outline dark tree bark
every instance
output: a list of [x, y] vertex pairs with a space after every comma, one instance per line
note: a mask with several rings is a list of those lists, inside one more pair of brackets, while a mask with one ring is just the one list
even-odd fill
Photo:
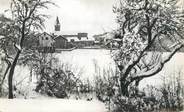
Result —
[[17, 48], [17, 47], [15, 44], [14, 46], [17, 50], [17, 52], [12, 64], [10, 70], [8, 78], [8, 82], [9, 92], [8, 98], [11, 99], [13, 99], [13, 95], [14, 97], [13, 92], [13, 77], [15, 68], [18, 61], [19, 56], [20, 56], [23, 44], [23, 43], [25, 36], [25, 28], [26, 22], [28, 19], [27, 18], [23, 21], [21, 31], [20, 47], [21, 48]]
[[121, 78], [120, 79], [121, 92], [123, 96], [129, 96], [128, 85], [129, 87], [129, 85], [125, 79]]
[[13, 78], [14, 72], [18, 59], [21, 52], [19, 49], [12, 64], [10, 70], [8, 78], [9, 94], [8, 98], [11, 99], [13, 99]]
[[48, 5], [51, 4], [56, 5], [53, 3], [49, 1], [51, 0], [36, 0], [32, 1], [28, 0], [12, 0], [11, 8], [12, 10], [12, 14], [14, 18], [14, 22], [17, 24], [13, 24], [13, 28], [14, 32], [16, 32], [14, 36], [20, 41], [15, 41], [14, 46], [16, 50], [16, 54], [11, 66], [10, 69], [8, 78], [9, 94], [8, 98], [11, 99], [13, 99], [13, 79], [14, 71], [20, 55], [22, 51], [23, 45], [25, 38], [29, 37], [29, 35], [32, 31], [33, 32], [35, 31], [30, 29], [33, 28], [34, 28], [38, 30], [42, 30], [42, 27], [43, 29], [45, 19], [47, 16], [43, 14], [38, 13], [39, 9], [48, 8], [47, 4]]

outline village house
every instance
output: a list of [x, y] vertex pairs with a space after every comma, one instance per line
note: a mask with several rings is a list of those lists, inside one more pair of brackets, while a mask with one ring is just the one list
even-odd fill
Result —
[[72, 34], [70, 33], [64, 34], [60, 31], [61, 27], [58, 16], [56, 19], [55, 28], [55, 30], [53, 35], [55, 36], [55, 41], [54, 46], [57, 48], [64, 49], [68, 49], [73, 47], [80, 48], [87, 46], [91, 46], [94, 45], [94, 40], [88, 38], [88, 33], [80, 33]]
[[74, 46], [78, 48], [81, 48], [87, 46], [93, 46], [94, 44], [94, 40], [92, 40], [88, 38], [88, 34], [86, 33], [79, 33], [76, 35], [63, 35], [63, 37], [65, 37], [69, 43], [70, 43]]
[[54, 28], [54, 33], [50, 34], [46, 33], [47, 32], [42, 33], [39, 37], [39, 51], [45, 52], [49, 52], [48, 51], [44, 51], [47, 49], [52, 51], [52, 52], [56, 50], [77, 48], [82, 48], [88, 46], [93, 46], [94, 44], [94, 40], [88, 38], [88, 33], [83, 33], [69, 34], [65, 34], [60, 31], [61, 30], [61, 26], [59, 20], [59, 19], [57, 16]]
[[54, 43], [53, 36], [52, 36], [49, 34], [45, 32], [43, 33], [39, 36], [39, 41], [40, 39], [39, 43], [40, 41], [40, 47], [52, 47], [53, 43]]
[[54, 35], [54, 45], [53, 46], [57, 49], [69, 49], [73, 47], [64, 36], [59, 33], [61, 33], [60, 30], [61, 25], [60, 24], [58, 16], [56, 19], [56, 24], [55, 22], [53, 37]]
[[102, 46], [100, 47], [111, 48], [115, 48], [115, 47], [118, 43], [117, 44], [118, 40], [116, 39], [114, 39], [115, 33], [111, 32], [105, 32], [105, 33], [92, 36], [95, 38], [95, 44]]
[[45, 32], [39, 35], [39, 45], [38, 50], [41, 52], [54, 52], [55, 51], [54, 44], [54, 37], [51, 35]]
[[68, 41], [68, 40], [61, 35], [57, 36], [54, 40], [55, 42], [54, 43], [54, 47], [57, 49], [62, 49], [60, 48], [64, 49], [68, 49], [73, 47]]

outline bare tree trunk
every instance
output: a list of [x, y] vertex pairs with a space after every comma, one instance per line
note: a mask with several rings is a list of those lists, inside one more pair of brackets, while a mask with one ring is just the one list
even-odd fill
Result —
[[11, 99], [13, 99], [13, 78], [14, 72], [18, 59], [21, 52], [21, 50], [18, 50], [17, 55], [16, 53], [15, 59], [14, 59], [12, 64], [10, 70], [8, 78], [9, 94], [8, 98]]
[[121, 92], [123, 96], [129, 96], [128, 87], [129, 85], [125, 79], [121, 78], [120, 80]]
[[8, 78], [9, 93], [9, 94], [8, 98], [11, 99], [13, 99], [13, 85], [12, 81], [13, 83], [13, 78], [14, 72], [18, 59], [21, 52], [21, 49], [23, 45], [23, 43], [25, 36], [25, 28], [26, 22], [28, 18], [24, 19], [24, 20], [22, 24], [21, 33], [20, 46], [19, 47], [21, 48], [19, 48], [15, 45], [14, 44], [15, 48], [16, 50], [17, 48], [17, 52], [12, 64], [10, 70]]

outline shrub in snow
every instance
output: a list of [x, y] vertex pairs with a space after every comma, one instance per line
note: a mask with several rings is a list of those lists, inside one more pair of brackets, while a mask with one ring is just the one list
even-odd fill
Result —
[[145, 112], [158, 111], [182, 111], [183, 109], [183, 98], [183, 89], [184, 89], [181, 83], [178, 79], [181, 79], [178, 77], [177, 76], [176, 81], [173, 77], [168, 83], [164, 82], [159, 89], [153, 86], [148, 86], [145, 88], [144, 89], [144, 95], [139, 95], [142, 94], [139, 90], [138, 94], [133, 94], [128, 97], [122, 96], [120, 92], [119, 95], [114, 95], [112, 99], [111, 109], [115, 112], [140, 112], [147, 111]]
[[[142, 112], [147, 111], [145, 112], [158, 111], [182, 111], [183, 109], [183, 98], [181, 93], [179, 94], [177, 93], [179, 93], [177, 89], [178, 89], [178, 86], [175, 86], [176, 89], [177, 87], [176, 91], [172, 91], [173, 88], [169, 87], [171, 85], [167, 85], [167, 87], [159, 89], [152, 89], [151, 94], [145, 94], [145, 96], [139, 96], [139, 95], [127, 97], [120, 95], [122, 93], [119, 93], [119, 95], [115, 95], [111, 98], [112, 100], [111, 106], [111, 110], [115, 112]], [[146, 90], [150, 92], [148, 88]], [[181, 90], [180, 92], [183, 90], [181, 89], [179, 90]]]
[[175, 111], [179, 111], [183, 110], [184, 104], [183, 105], [184, 101], [184, 88], [182, 83], [181, 82], [181, 72], [180, 70], [177, 74], [171, 75], [169, 75], [173, 77], [165, 77], [163, 83], [159, 89], [158, 89], [161, 94], [162, 97], [160, 99], [161, 104], [161, 108], [162, 108], [166, 109], [165, 108]]
[[63, 98], [68, 97], [68, 94], [74, 92], [76, 89], [77, 83], [79, 83], [79, 79], [75, 77], [75, 75], [70, 71], [64, 71], [60, 69], [55, 69], [48, 67], [43, 67], [40, 72], [40, 77], [36, 88], [35, 91], [40, 93], [42, 94], [46, 94], [50, 96], [54, 96], [58, 98]]
[[105, 76], [96, 76], [95, 79], [95, 88], [96, 96], [98, 99], [99, 100], [103, 102], [109, 102], [112, 96], [116, 94], [116, 93], [119, 89], [118, 90], [117, 78], [115, 76], [111, 77], [112, 76], [107, 76], [103, 75]]
[[158, 111], [160, 109], [160, 105], [158, 100], [157, 100], [155, 96], [143, 96], [145, 95], [141, 96], [137, 95], [138, 96], [134, 96], [126, 97], [128, 96], [123, 96], [119, 94], [120, 95], [117, 95], [113, 96], [112, 101], [111, 108], [113, 112], [143, 112], [147, 111], [145, 112]]
[[172, 77], [170, 82], [166, 83], [165, 83], [159, 88], [157, 88], [153, 86], [148, 86], [141, 91], [136, 88], [133, 86], [128, 89], [130, 89], [129, 96], [124, 96], [121, 94], [120, 87], [117, 82], [117, 78], [116, 78], [112, 76], [102, 76], [104, 77], [97, 76], [95, 79], [95, 89], [97, 98], [101, 101], [104, 102], [109, 109], [109, 111], [120, 112], [141, 112], [145, 111], [149, 112], [154, 111], [161, 111], [165, 110], [174, 111], [179, 111], [183, 109], [183, 87], [180, 81], [180, 77], [173, 78]]

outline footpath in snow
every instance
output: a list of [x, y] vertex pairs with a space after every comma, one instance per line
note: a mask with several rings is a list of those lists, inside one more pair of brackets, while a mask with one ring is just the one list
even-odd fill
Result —
[[104, 104], [96, 100], [89, 101], [83, 100], [77, 100], [59, 99], [43, 99], [39, 100], [35, 99], [26, 100], [18, 99], [9, 100], [5, 99], [0, 99], [0, 112], [107, 112], [107, 111]]

